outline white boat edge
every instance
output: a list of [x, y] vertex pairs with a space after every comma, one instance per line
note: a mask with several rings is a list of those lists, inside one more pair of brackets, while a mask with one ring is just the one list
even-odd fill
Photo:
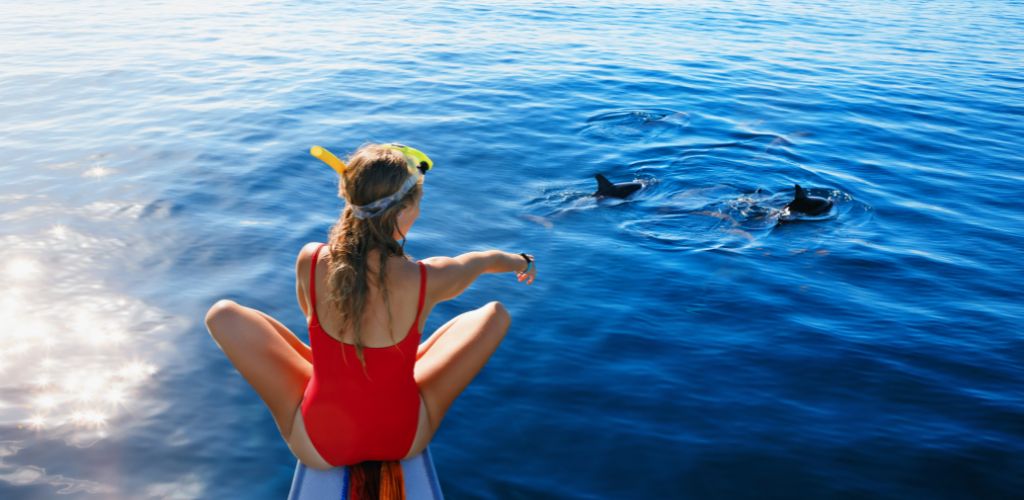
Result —
[[[317, 500], [334, 498], [341, 500], [346, 500], [348, 493], [348, 484], [349, 472], [348, 467], [339, 467], [327, 470], [320, 470], [309, 468], [297, 461], [292, 484], [288, 497], [289, 500]], [[401, 462], [406, 491], [407, 500], [444, 500], [428, 446], [422, 453]]]

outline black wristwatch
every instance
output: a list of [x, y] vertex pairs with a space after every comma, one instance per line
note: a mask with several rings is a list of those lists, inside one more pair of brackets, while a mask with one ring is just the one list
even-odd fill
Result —
[[530, 271], [532, 265], [532, 261], [534, 261], [525, 253], [521, 253], [518, 255], [520, 255], [524, 258], [527, 263], [527, 267], [526, 268], [522, 273], [526, 273]]

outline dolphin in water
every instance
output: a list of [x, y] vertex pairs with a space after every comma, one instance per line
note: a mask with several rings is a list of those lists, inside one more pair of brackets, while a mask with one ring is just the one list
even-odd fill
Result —
[[784, 207], [792, 214], [819, 215], [828, 212], [833, 206], [831, 199], [809, 196], [806, 191], [798, 184], [796, 184], [794, 199]]
[[595, 177], [597, 181], [598, 187], [593, 196], [598, 197], [604, 197], [625, 198], [640, 189], [643, 185], [639, 182], [612, 183], [605, 177], [601, 174], [596, 174]]

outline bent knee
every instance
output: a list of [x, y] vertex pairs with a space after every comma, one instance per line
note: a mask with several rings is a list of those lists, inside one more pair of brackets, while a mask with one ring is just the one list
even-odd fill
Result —
[[492, 301], [481, 308], [488, 316], [488, 320], [496, 322], [506, 329], [510, 326], [511, 320], [511, 315], [502, 303], [498, 301]]
[[237, 316], [240, 311], [242, 306], [231, 300], [225, 299], [221, 299], [216, 302], [208, 311], [205, 318], [205, 322], [210, 333], [215, 336], [214, 329]]

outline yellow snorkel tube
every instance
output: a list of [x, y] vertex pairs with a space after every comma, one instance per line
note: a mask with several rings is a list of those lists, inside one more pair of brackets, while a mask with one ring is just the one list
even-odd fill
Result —
[[[409, 163], [410, 168], [418, 170], [420, 176], [433, 168], [433, 161], [425, 154], [417, 149], [397, 143], [392, 143], [383, 145], [395, 150], [403, 154]], [[310, 154], [333, 168], [339, 175], [343, 176], [347, 167], [345, 163], [325, 148], [315, 145], [310, 148]]]
[[[356, 218], [364, 219], [378, 216], [392, 206], [412, 189], [423, 181], [424, 174], [433, 168], [433, 161], [424, 153], [416, 149], [402, 144], [392, 143], [380, 145], [398, 152], [405, 158], [409, 176], [398, 190], [391, 194], [362, 205], [355, 205], [349, 202], [348, 207]], [[337, 172], [344, 183], [344, 174], [347, 168], [345, 163], [323, 147], [314, 145], [310, 149], [310, 154], [328, 165]]]
[[337, 172], [342, 177], [347, 167], [343, 161], [342, 161], [329, 151], [321, 146], [313, 145], [310, 150], [311, 155], [327, 164]]

